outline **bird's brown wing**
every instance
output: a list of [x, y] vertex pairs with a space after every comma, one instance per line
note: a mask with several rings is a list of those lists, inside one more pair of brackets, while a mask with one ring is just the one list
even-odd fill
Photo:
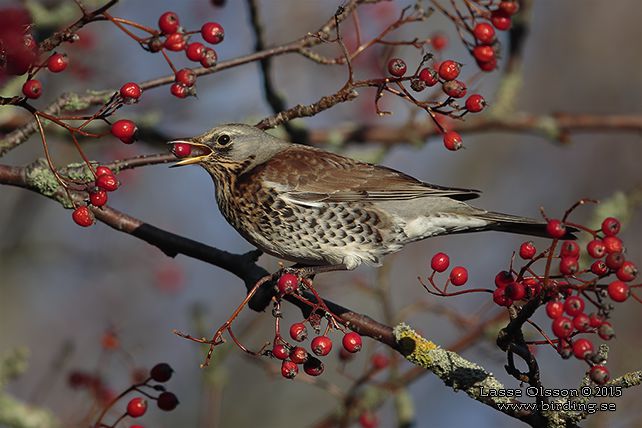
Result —
[[303, 146], [294, 145], [273, 157], [250, 174], [258, 174], [264, 183], [276, 187], [291, 200], [304, 203], [389, 200], [405, 200], [430, 196], [447, 197], [462, 201], [478, 197], [480, 192], [476, 190], [444, 187], [428, 184], [393, 169], [361, 162], [335, 154]]

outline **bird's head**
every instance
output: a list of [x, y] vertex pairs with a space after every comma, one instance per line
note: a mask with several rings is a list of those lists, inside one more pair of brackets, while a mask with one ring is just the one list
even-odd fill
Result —
[[172, 152], [182, 160], [172, 166], [180, 166], [194, 164], [199, 164], [213, 175], [219, 170], [235, 170], [237, 174], [251, 169], [263, 163], [279, 152], [288, 147], [289, 143], [272, 136], [253, 126], [242, 124], [229, 124], [216, 127], [196, 137], [172, 141]]

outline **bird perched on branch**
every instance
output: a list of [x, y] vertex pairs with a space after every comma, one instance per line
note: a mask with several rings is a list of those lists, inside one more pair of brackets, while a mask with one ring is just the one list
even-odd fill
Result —
[[211, 176], [215, 185], [218, 205], [224, 217], [245, 239], [268, 254], [312, 268], [315, 272], [356, 268], [359, 264], [380, 265], [383, 256], [401, 250], [404, 245], [433, 236], [490, 230], [546, 237], [546, 223], [533, 219], [488, 211], [468, 205], [465, 201], [479, 197], [477, 190], [444, 187], [425, 183], [396, 170], [355, 160], [315, 148], [286, 142], [252, 126], [241, 124], [229, 124], [216, 127], [201, 135], [189, 139], [172, 141], [175, 155], [178, 148], [188, 149], [191, 154], [174, 165], [200, 164]]

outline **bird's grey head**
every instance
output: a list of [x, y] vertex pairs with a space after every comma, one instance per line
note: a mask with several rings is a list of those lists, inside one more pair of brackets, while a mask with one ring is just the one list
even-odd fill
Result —
[[247, 171], [263, 163], [279, 152], [288, 147], [289, 143], [272, 136], [253, 126], [242, 124], [229, 124], [216, 127], [198, 136], [188, 139], [172, 141], [174, 154], [178, 155], [177, 144], [188, 144], [192, 152], [174, 165], [178, 166], [192, 164], [199, 164], [212, 174], [218, 171], [234, 169], [237, 174]]

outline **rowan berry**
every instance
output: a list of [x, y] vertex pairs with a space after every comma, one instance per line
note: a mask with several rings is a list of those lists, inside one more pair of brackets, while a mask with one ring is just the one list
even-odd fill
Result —
[[558, 318], [562, 316], [564, 311], [564, 305], [565, 304], [560, 301], [554, 300], [556, 301], [549, 301], [546, 306], [546, 312], [548, 317], [552, 319], [554, 319]]
[[290, 351], [285, 345], [281, 344], [275, 344], [273, 347], [271, 352], [274, 357], [278, 359], [283, 360], [287, 359], [289, 357]]
[[180, 83], [174, 83], [170, 86], [170, 90], [171, 94], [178, 98], [182, 98], [181, 99], [185, 98], [189, 95], [189, 91], [187, 87], [184, 85]]
[[180, 24], [179, 19], [176, 13], [169, 11], [167, 11], [160, 16], [158, 23], [159, 28], [163, 34], [172, 34], [177, 32], [179, 28]]
[[119, 187], [119, 183], [117, 179], [114, 175], [105, 175], [107, 174], [98, 176], [95, 182], [96, 186], [109, 192], [114, 191]]
[[493, 291], [493, 299], [494, 303], [500, 306], [504, 306], [507, 307], [513, 304], [513, 301], [506, 294], [506, 287], [500, 287]]
[[503, 270], [496, 274], [494, 281], [496, 287], [498, 288], [502, 288], [506, 287], [510, 283], [514, 282], [514, 278], [512, 273], [508, 271]]
[[196, 75], [193, 70], [188, 68], [184, 68], [176, 72], [175, 79], [176, 82], [185, 85], [186, 87], [190, 87], [194, 85], [196, 81]]
[[277, 288], [281, 294], [289, 294], [295, 292], [298, 288], [299, 283], [298, 282], [298, 277], [291, 273], [284, 273], [279, 279], [277, 283]]
[[324, 370], [324, 366], [323, 362], [318, 359], [314, 357], [310, 356], [308, 360], [303, 364], [303, 368], [305, 373], [311, 376], [318, 376], [322, 374]]
[[97, 177], [103, 175], [114, 175], [114, 174], [110, 168], [101, 165], [96, 168], [96, 175]]
[[608, 285], [607, 290], [609, 297], [613, 300], [617, 302], [623, 302], [627, 300], [630, 294], [630, 290], [629, 286], [622, 281], [618, 280], [612, 282]]
[[575, 329], [581, 332], [585, 332], [589, 330], [590, 326], [590, 317], [584, 313], [579, 314], [573, 318], [573, 325]]
[[476, 60], [480, 62], [489, 62], [495, 59], [495, 52], [492, 46], [488, 45], [477, 45], [473, 50], [473, 55]]
[[32, 79], [28, 80], [23, 84], [22, 89], [23, 94], [28, 98], [32, 99], [36, 99], [40, 97], [42, 93], [42, 83], [38, 80]]
[[111, 132], [116, 138], [120, 139], [123, 143], [128, 144], [133, 143], [136, 139], [137, 128], [136, 124], [132, 121], [127, 119], [122, 119], [113, 123], [111, 127]]
[[158, 396], [157, 400], [157, 404], [158, 408], [164, 411], [171, 411], [175, 409], [179, 403], [179, 402], [175, 394], [171, 392], [165, 391]]
[[616, 272], [618, 279], [625, 282], [629, 282], [634, 280], [637, 276], [638, 270], [635, 264], [629, 261], [625, 261]]
[[555, 336], [562, 339], [568, 338], [571, 334], [573, 330], [573, 326], [572, 322], [568, 317], [561, 316], [553, 320], [552, 326], [552, 330]]
[[281, 369], [281, 373], [284, 378], [289, 379], [293, 379], [298, 373], [298, 365], [293, 362], [288, 360], [284, 360], [282, 363]]
[[599, 385], [602, 385], [608, 382], [610, 378], [610, 375], [608, 370], [605, 366], [601, 365], [595, 365], [590, 368], [589, 375], [592, 381]]
[[517, 1], [511, 0], [504, 0], [506, 1], [501, 1], [499, 5], [498, 6], [499, 10], [510, 16], [516, 14], [519, 10], [519, 4]]
[[135, 397], [130, 400], [127, 405], [127, 414], [135, 419], [144, 415], [147, 409], [147, 400], [141, 397]]
[[498, 9], [491, 12], [491, 22], [496, 29], [501, 31], [505, 31], [511, 28], [511, 17], [502, 10]]
[[183, 34], [177, 33], [172, 33], [167, 36], [164, 43], [165, 48], [171, 51], [180, 51], [186, 48], [186, 40]]
[[604, 261], [600, 260], [597, 260], [592, 263], [591, 268], [591, 272], [598, 276], [603, 276], [607, 274], [608, 272], [608, 267]]
[[493, 60], [485, 62], [476, 60], [476, 62], [478, 66], [482, 71], [486, 72], [490, 72], [494, 71], [497, 67], [497, 61], [498, 60], [494, 59]]
[[613, 217], [608, 217], [603, 220], [601, 225], [601, 229], [605, 236], [613, 236], [618, 234], [621, 228], [621, 224], [619, 220]]
[[438, 72], [440, 77], [446, 81], [450, 81], [455, 80], [459, 76], [461, 69], [461, 64], [455, 61], [451, 60], [444, 60], [439, 66]]
[[564, 309], [567, 314], [573, 317], [583, 312], [585, 305], [584, 299], [578, 296], [569, 296], [565, 301], [564, 305]]
[[439, 272], [443, 272], [448, 269], [450, 261], [448, 255], [442, 252], [438, 252], [432, 257], [431, 262], [431, 267], [434, 271]]
[[201, 35], [205, 41], [211, 44], [218, 44], [224, 40], [224, 31], [223, 27], [219, 24], [214, 22], [206, 22], [201, 28]]
[[609, 322], [605, 321], [603, 322], [602, 322], [598, 328], [598, 334], [602, 340], [611, 340], [614, 336], [615, 338], [615, 332], [612, 326]]
[[202, 43], [196, 42], [192, 42], [187, 45], [186, 51], [186, 55], [189, 60], [197, 62], [201, 61], [204, 55], [205, 51], [205, 47]]
[[560, 261], [559, 268], [561, 274], [566, 275], [574, 275], [579, 269], [578, 259], [571, 257], [562, 257]]
[[172, 147], [172, 152], [176, 157], [181, 158], [188, 157], [191, 153], [192, 147], [190, 144], [184, 143], [175, 143]]
[[392, 75], [396, 77], [401, 77], [406, 73], [407, 69], [407, 65], [402, 59], [398, 58], [391, 58], [388, 63], [388, 72]]
[[531, 259], [534, 257], [537, 252], [536, 248], [533, 242], [532, 241], [529, 241], [522, 243], [520, 247], [519, 254], [521, 258], [526, 260]]
[[605, 259], [605, 263], [608, 268], [612, 270], [618, 270], [624, 264], [625, 260], [624, 255], [620, 252], [617, 252], [613, 253], [609, 253]]
[[449, 96], [455, 98], [461, 98], [465, 96], [467, 92], [466, 86], [463, 82], [456, 80], [452, 80], [454, 81], [449, 81], [445, 82], [442, 86], [442, 90]]
[[560, 256], [565, 257], [578, 258], [580, 254], [580, 249], [578, 244], [574, 241], [566, 240], [561, 245]]
[[362, 344], [362, 338], [358, 333], [354, 332], [349, 332], [344, 335], [342, 340], [342, 344], [345, 350], [351, 353], [355, 353], [361, 350]]
[[606, 252], [606, 248], [601, 239], [595, 239], [590, 241], [587, 245], [587, 251], [589, 255], [593, 258], [600, 258], [604, 256]]
[[92, 213], [90, 209], [86, 206], [80, 206], [75, 208], [72, 214], [72, 218], [76, 224], [84, 227], [88, 227], [94, 224], [94, 218]]
[[443, 141], [444, 145], [448, 150], [455, 151], [461, 149], [463, 146], [463, 142], [462, 138], [460, 134], [454, 131], [449, 131], [443, 134]]
[[332, 348], [332, 341], [329, 337], [325, 336], [316, 336], [311, 342], [311, 348], [314, 354], [320, 356], [324, 356], [328, 355]]
[[290, 327], [289, 332], [292, 339], [298, 342], [302, 342], [303, 341], [307, 338], [308, 334], [306, 326], [302, 323], [295, 323]]
[[107, 193], [104, 189], [99, 188], [95, 188], [89, 192], [89, 198], [90, 202], [93, 206], [100, 207], [104, 206], [107, 202], [108, 198]]
[[139, 85], [133, 82], [128, 82], [123, 85], [120, 89], [120, 96], [126, 100], [138, 100], [142, 94], [142, 90]]
[[289, 355], [290, 360], [296, 364], [301, 364], [305, 363], [308, 359], [309, 355], [308, 353], [303, 347], [297, 346], [292, 349]]
[[173, 370], [169, 364], [165, 363], [159, 363], [154, 366], [150, 371], [150, 376], [154, 381], [158, 382], [163, 383], [169, 380], [172, 376]]
[[215, 66], [217, 62], [218, 58], [216, 53], [215, 50], [214, 50], [210, 48], [206, 48], [200, 62], [203, 67], [209, 68]]
[[574, 354], [576, 358], [584, 360], [592, 355], [594, 349], [593, 344], [589, 339], [581, 338], [574, 341], [572, 345], [573, 350], [573, 354]]
[[604, 321], [603, 320], [600, 316], [592, 312], [589, 316], [589, 323], [590, 327], [597, 328], [601, 326]]
[[430, 87], [434, 86], [439, 81], [438, 78], [438, 73], [431, 69], [427, 67], [422, 69], [419, 73], [419, 79], [426, 83], [427, 86]]
[[480, 42], [486, 44], [491, 44], [495, 39], [495, 31], [493, 27], [489, 24], [485, 22], [481, 22], [476, 25], [473, 30], [474, 37]]
[[482, 95], [477, 94], [473, 94], [466, 99], [465, 104], [466, 109], [470, 112], [475, 113], [481, 112], [486, 106], [485, 100]]
[[55, 53], [49, 57], [47, 61], [47, 67], [50, 72], [57, 73], [64, 71], [67, 67], [69, 62], [66, 54]]
[[446, 46], [448, 42], [448, 39], [444, 34], [438, 33], [431, 35], [430, 41], [432, 46], [434, 50], [439, 51], [443, 50]]
[[459, 266], [455, 266], [451, 271], [449, 277], [450, 280], [453, 285], [458, 286], [464, 285], [467, 281], [468, 277], [468, 273], [466, 268]]
[[604, 243], [605, 247], [607, 253], [617, 253], [622, 252], [624, 248], [622, 241], [618, 237], [614, 236], [605, 236], [602, 241]]
[[562, 238], [566, 233], [566, 228], [562, 222], [556, 219], [552, 219], [547, 222], [546, 229], [549, 236], [556, 239]]

